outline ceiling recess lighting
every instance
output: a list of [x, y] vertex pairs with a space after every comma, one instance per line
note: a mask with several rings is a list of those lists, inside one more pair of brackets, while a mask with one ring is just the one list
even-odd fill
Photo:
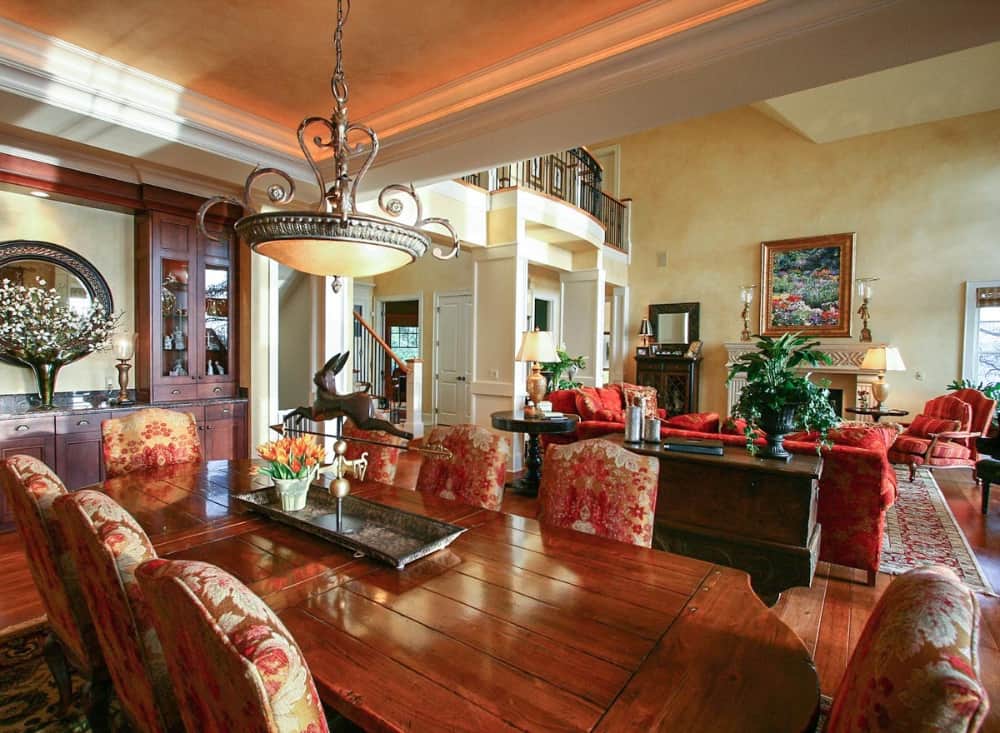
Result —
[[[356, 212], [357, 189], [379, 151], [378, 135], [368, 126], [348, 122], [348, 90], [342, 63], [342, 32], [351, 4], [338, 0], [335, 37], [336, 65], [330, 85], [335, 104], [330, 118], [311, 116], [304, 119], [297, 129], [298, 142], [322, 192], [322, 198], [312, 210], [287, 210], [280, 207], [293, 201], [296, 189], [292, 177], [277, 168], [256, 168], [246, 179], [242, 200], [223, 195], [208, 199], [198, 212], [199, 229], [208, 238], [220, 240], [205, 228], [205, 213], [215, 205], [226, 203], [241, 207], [247, 213], [235, 223], [235, 232], [257, 252], [294, 269], [312, 274], [334, 276], [334, 291], [339, 290], [340, 277], [366, 277], [397, 269], [423, 256], [432, 243], [426, 227], [439, 226], [452, 241], [447, 253], [436, 247], [431, 252], [436, 259], [447, 260], [459, 255], [459, 241], [456, 231], [447, 219], [423, 216], [422, 205], [412, 185], [390, 184], [378, 194], [378, 207], [392, 219]], [[268, 202], [277, 210], [263, 211], [251, 200], [251, 188], [264, 177], [272, 180], [264, 189]], [[335, 179], [328, 185], [320, 167], [317, 154], [332, 149]], [[397, 222], [405, 207], [400, 195], [410, 198], [416, 207], [411, 223]], [[355, 176], [348, 173], [349, 158], [366, 155]]]
[[50, 198], [50, 194], [46, 192], [37, 190], [33, 190], [28, 193], [33, 196], [40, 198]]

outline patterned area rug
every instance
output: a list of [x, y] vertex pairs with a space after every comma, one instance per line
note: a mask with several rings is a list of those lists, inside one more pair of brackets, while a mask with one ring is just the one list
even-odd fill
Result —
[[894, 575], [922, 565], [939, 564], [952, 568], [969, 587], [977, 591], [996, 595], [978, 562], [966, 538], [960, 529], [932, 473], [924, 468], [918, 468], [913, 482], [909, 481], [907, 467], [897, 466], [898, 496], [894, 506], [887, 511], [880, 571]]
[[42, 653], [45, 632], [44, 628], [0, 640], [0, 731], [15, 733], [41, 732], [50, 733], [83, 733], [90, 730], [83, 715], [79, 704], [82, 681], [74, 675], [74, 703], [65, 717], [58, 716], [58, 694]]

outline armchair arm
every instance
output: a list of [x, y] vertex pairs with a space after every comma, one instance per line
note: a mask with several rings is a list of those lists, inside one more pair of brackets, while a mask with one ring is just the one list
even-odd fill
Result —
[[981, 436], [981, 432], [977, 431], [944, 431], [946, 432], [934, 433], [928, 433], [929, 436], [934, 439], [950, 439], [954, 440], [961, 439], [973, 438]]

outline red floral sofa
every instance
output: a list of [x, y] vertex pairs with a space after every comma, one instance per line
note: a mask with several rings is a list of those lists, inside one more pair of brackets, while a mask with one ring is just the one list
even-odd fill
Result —
[[[886, 511], [896, 500], [896, 474], [886, 454], [898, 435], [894, 427], [875, 425], [857, 427], [846, 425], [829, 433], [834, 446], [822, 450], [824, 465], [819, 485], [817, 519], [822, 526], [820, 560], [866, 571], [869, 585], [874, 584], [880, 561]], [[722, 425], [714, 412], [675, 416], [666, 421], [660, 432], [663, 437], [683, 437], [721, 440], [725, 445], [746, 446], [741, 422], [728, 420]], [[597, 413], [589, 419], [582, 416], [575, 433], [542, 437], [546, 443], [564, 443], [624, 431], [624, 421], [601, 419], [614, 413]], [[784, 445], [792, 453], [815, 453], [818, 438], [817, 434], [793, 433], [786, 438]], [[548, 395], [554, 410], [577, 415], [577, 390], [560, 390]], [[613, 386], [601, 389], [610, 403]]]

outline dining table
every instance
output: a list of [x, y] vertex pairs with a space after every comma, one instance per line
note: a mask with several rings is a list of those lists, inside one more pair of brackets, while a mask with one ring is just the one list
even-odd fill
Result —
[[257, 473], [253, 461], [215, 461], [137, 471], [90, 487], [108, 494], [135, 516], [163, 557], [211, 562], [238, 577], [276, 612], [304, 653], [324, 704], [366, 730], [441, 731], [703, 731], [745, 733], [813, 730], [818, 710], [819, 686], [815, 665], [801, 640], [753, 594], [747, 573], [695, 559], [540, 524], [534, 519], [478, 508], [405, 488], [369, 482], [354, 482], [353, 496], [458, 525], [466, 530], [450, 545], [400, 570], [248, 510], [232, 497], [268, 486], [271, 479]]

